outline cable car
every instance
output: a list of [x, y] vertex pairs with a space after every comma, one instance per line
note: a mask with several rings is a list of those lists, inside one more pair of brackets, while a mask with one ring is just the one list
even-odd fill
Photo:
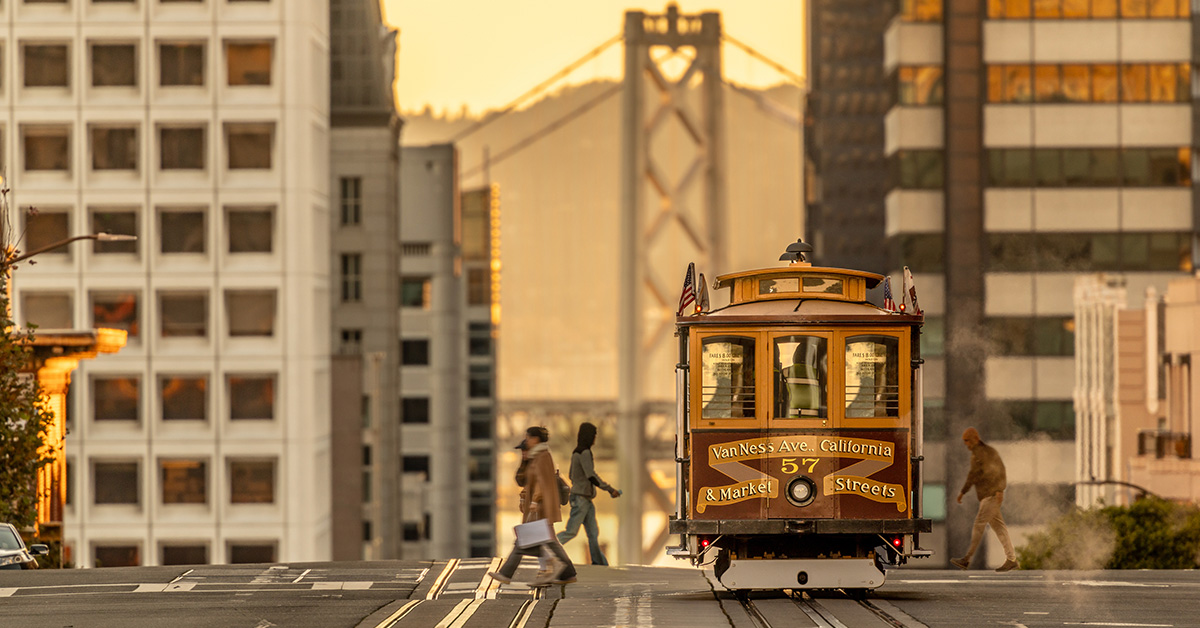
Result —
[[[728, 289], [729, 305], [708, 311], [703, 284], [693, 305], [677, 316], [677, 509], [668, 526], [681, 542], [667, 551], [711, 572], [711, 580], [730, 590], [775, 589], [842, 589], [859, 594], [883, 585], [887, 569], [932, 553], [919, 547], [919, 534], [931, 531], [931, 521], [921, 517], [922, 413], [920, 334], [923, 317], [916, 305], [915, 290], [905, 290], [899, 309], [893, 303], [889, 280], [872, 272], [816, 267], [804, 260], [812, 247], [798, 240], [779, 258], [788, 265], [718, 276], [713, 288]], [[885, 281], [885, 308], [869, 303], [866, 292]]]

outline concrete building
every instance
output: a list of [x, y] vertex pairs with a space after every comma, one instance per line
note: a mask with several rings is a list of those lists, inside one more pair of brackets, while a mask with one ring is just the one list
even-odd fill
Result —
[[498, 290], [499, 202], [497, 188], [489, 187], [463, 195], [458, 183], [458, 153], [452, 144], [402, 148], [401, 169], [401, 387], [404, 490], [404, 556], [408, 558], [443, 558], [494, 555], [494, 470], [495, 356], [492, 303]]
[[885, 152], [893, 166], [893, 187], [886, 200], [886, 232], [896, 263], [912, 268], [926, 315], [928, 438], [947, 437], [946, 476], [927, 481], [944, 487], [948, 504], [943, 557], [962, 555], [969, 537], [971, 512], [951, 503], [966, 469], [966, 450], [956, 444], [958, 433], [972, 423], [1005, 455], [1011, 489], [1004, 504], [1019, 543], [1022, 526], [1036, 525], [1072, 499], [1075, 474], [1073, 281], [1079, 273], [1101, 271], [1118, 275], [1131, 295], [1192, 270], [1195, 194], [1191, 171], [1194, 102], [1192, 98], [1193, 24], [1188, 3], [1085, 1], [943, 3], [939, 0], [906, 1], [885, 34], [885, 71], [896, 78], [897, 100], [885, 119]]
[[395, 111], [393, 89], [396, 32], [384, 26], [377, 0], [333, 0], [330, 5], [331, 63], [331, 131], [330, 188], [335, 196], [331, 216], [332, 273], [337, 283], [333, 292], [332, 336], [335, 376], [340, 381], [333, 398], [333, 469], [335, 486], [333, 520], [334, 560], [399, 558], [402, 529], [400, 471], [399, 348], [399, 139], [401, 123]]
[[809, 89], [805, 111], [805, 197], [807, 238], [814, 246], [813, 260], [820, 265], [850, 268], [882, 273], [888, 270], [886, 248], [879, 245], [884, 235], [884, 203], [888, 188], [888, 163], [884, 158], [884, 116], [893, 102], [891, 85], [883, 67], [884, 34], [894, 9], [890, 3], [873, 0], [816, 0], [808, 4], [809, 44]]
[[104, 231], [139, 236], [135, 242], [92, 242], [39, 256], [37, 265], [21, 269], [14, 297], [17, 321], [46, 329], [117, 328], [128, 331], [128, 344], [119, 354], [85, 362], [73, 377], [67, 442], [68, 488], [64, 536], [77, 566], [323, 560], [331, 556], [329, 237], [329, 15], [324, 2], [6, 2], [0, 9], [5, 66], [0, 123], [13, 215], [26, 251], [71, 235]]
[[1200, 349], [1196, 341], [1200, 322], [1200, 280], [1194, 277], [1171, 281], [1163, 298], [1153, 288], [1146, 291], [1144, 307], [1125, 303], [1123, 290], [1109, 277], [1083, 277], [1077, 283], [1077, 307], [1080, 336], [1076, 355], [1077, 375], [1076, 402], [1079, 424], [1077, 432], [1078, 504], [1083, 508], [1103, 504], [1128, 504], [1146, 491], [1171, 500], [1200, 503], [1200, 465], [1194, 455], [1195, 436], [1200, 430], [1200, 418], [1191, 401], [1198, 388], [1191, 368], [1193, 357]]

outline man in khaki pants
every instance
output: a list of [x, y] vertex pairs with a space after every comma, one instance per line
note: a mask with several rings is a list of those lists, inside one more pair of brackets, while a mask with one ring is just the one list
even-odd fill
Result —
[[1001, 513], [1001, 507], [1006, 486], [1006, 472], [1003, 462], [995, 449], [982, 442], [977, 430], [972, 427], [964, 431], [962, 438], [965, 446], [971, 451], [970, 469], [966, 480], [957, 498], [957, 502], [961, 504], [963, 497], [973, 485], [980, 503], [978, 513], [973, 526], [970, 546], [965, 556], [949, 561], [961, 569], [967, 569], [987, 526], [991, 525], [1004, 549], [1006, 560], [996, 571], [1005, 572], [1019, 567], [1013, 546]]

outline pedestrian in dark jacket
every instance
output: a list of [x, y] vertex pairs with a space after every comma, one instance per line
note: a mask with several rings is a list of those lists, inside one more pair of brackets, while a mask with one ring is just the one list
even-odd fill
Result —
[[[516, 447], [523, 450], [523, 477], [520, 469], [518, 473], [517, 482], [522, 485], [520, 506], [524, 523], [545, 519], [552, 526], [561, 520], [557, 475], [547, 442], [549, 437], [548, 432], [544, 427], [529, 427], [523, 442]], [[559, 542], [552, 535], [548, 542], [524, 548], [514, 547], [499, 570], [488, 574], [493, 578], [505, 583], [511, 582], [523, 556], [541, 556], [546, 558], [546, 568], [531, 584], [538, 586], [555, 583], [567, 583], [576, 581], [576, 570]]]
[[1001, 510], [1006, 485], [1006, 471], [1002, 460], [996, 450], [982, 441], [977, 430], [972, 427], [964, 431], [962, 438], [965, 446], [972, 452], [968, 476], [957, 498], [957, 502], [961, 504], [963, 497], [973, 485], [980, 505], [973, 527], [970, 547], [964, 557], [950, 561], [961, 569], [967, 569], [987, 527], [991, 526], [1004, 549], [1006, 560], [996, 571], [1003, 572], [1019, 567]]
[[597, 487], [607, 491], [614, 499], [622, 493], [608, 484], [596, 472], [591, 448], [596, 440], [597, 428], [593, 423], [585, 422], [580, 425], [577, 436], [577, 445], [572, 455], [569, 475], [571, 483], [571, 488], [569, 501], [571, 509], [565, 529], [556, 536], [560, 543], [567, 543], [577, 535], [581, 524], [584, 528], [587, 536], [590, 558], [593, 565], [607, 566], [608, 562], [599, 545], [599, 530], [593, 501]]

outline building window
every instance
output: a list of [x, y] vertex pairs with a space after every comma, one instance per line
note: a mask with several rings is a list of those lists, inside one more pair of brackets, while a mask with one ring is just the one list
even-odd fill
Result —
[[939, 273], [944, 272], [945, 257], [944, 252], [944, 235], [940, 233], [910, 233], [895, 236], [891, 239], [889, 245], [892, 257], [893, 268], [909, 267], [913, 273]]
[[430, 400], [426, 397], [406, 397], [402, 399], [402, 422], [408, 424], [425, 424], [429, 423], [430, 415]]
[[271, 86], [272, 57], [273, 47], [272, 42], [226, 42], [225, 46], [227, 66], [228, 86]]
[[205, 461], [191, 460], [161, 460], [162, 504], [207, 504], [207, 465]]
[[228, 235], [228, 253], [270, 253], [273, 249], [273, 235], [274, 229], [273, 210], [269, 208], [237, 208], [231, 207], [226, 209], [227, 213]]
[[165, 566], [174, 565], [205, 565], [209, 563], [207, 545], [163, 545], [160, 549], [160, 563]]
[[401, 361], [402, 365], [411, 366], [424, 366], [429, 365], [430, 361], [429, 350], [431, 342], [427, 339], [413, 339], [409, 340], [402, 340], [401, 347]]
[[90, 126], [91, 156], [92, 170], [138, 170], [138, 140], [136, 127]]
[[274, 123], [226, 123], [225, 128], [228, 167], [232, 170], [243, 169], [270, 169], [272, 165], [272, 158], [274, 135]]
[[118, 86], [127, 86], [136, 87], [138, 62], [136, 46], [132, 44], [92, 44], [91, 49], [91, 61], [92, 85], [97, 87]]
[[[138, 232], [138, 216], [136, 211], [122, 210], [91, 210], [91, 223], [92, 233], [106, 233], [116, 235], [131, 235], [136, 236]], [[94, 254], [121, 254], [138, 253], [138, 240], [105, 242], [97, 240], [92, 242]]]
[[402, 255], [405, 257], [426, 257], [430, 255], [432, 247], [430, 243], [410, 243], [402, 243]]
[[492, 455], [490, 449], [471, 449], [468, 465], [468, 481], [475, 482], [490, 482], [492, 478]]
[[197, 126], [181, 127], [172, 126], [159, 128], [160, 150], [160, 168], [164, 170], [202, 170], [206, 168], [206, 128], [202, 125]]
[[136, 545], [99, 545], [94, 547], [93, 559], [95, 568], [115, 567], [135, 567], [141, 565], [140, 556], [140, 548]]
[[489, 268], [467, 268], [467, 301], [470, 306], [490, 305], [491, 289], [491, 273]]
[[428, 481], [430, 472], [429, 463], [429, 456], [421, 455], [414, 455], [410, 456], [403, 456], [402, 461], [402, 473], [416, 473], [423, 474], [426, 482]]
[[70, 172], [71, 153], [70, 149], [71, 129], [68, 125], [22, 125], [22, 131], [24, 166], [25, 171], [49, 171]]
[[74, 330], [72, 293], [23, 292], [21, 298], [23, 318], [26, 326], [35, 326], [44, 330]]
[[341, 302], [360, 302], [362, 297], [362, 254], [344, 254], [340, 255], [341, 263]]
[[942, 0], [901, 0], [899, 17], [904, 21], [915, 22], [941, 22], [943, 18], [943, 4]]
[[468, 353], [472, 356], [490, 356], [492, 353], [492, 327], [490, 323], [472, 322], [468, 326]]
[[421, 531], [418, 523], [414, 522], [405, 522], [403, 525], [403, 541], [414, 542], [421, 540]]
[[228, 548], [228, 563], [233, 564], [260, 563], [276, 563], [276, 545], [272, 543], [231, 543]]
[[227, 290], [225, 296], [228, 332], [231, 337], [273, 337], [276, 317], [276, 292], [272, 290]]
[[161, 378], [160, 383], [162, 420], [207, 420], [207, 376], [166, 376]]
[[989, 64], [987, 71], [987, 95], [989, 103], [1108, 103], [1121, 102], [1182, 103], [1191, 101], [1191, 66], [1187, 63], [1135, 63], [1131, 64]]
[[24, 87], [68, 87], [70, 69], [69, 60], [69, 47], [65, 44], [27, 44], [23, 46], [24, 62]]
[[428, 277], [402, 277], [401, 282], [400, 298], [402, 307], [419, 308], [427, 310], [431, 307], [431, 279]]
[[230, 460], [229, 465], [231, 504], [270, 504], [275, 502], [275, 462], [271, 460]]
[[229, 375], [227, 380], [230, 405], [230, 419], [235, 420], [270, 420], [274, 419], [275, 397], [275, 377], [271, 375], [251, 375]]
[[899, 150], [893, 158], [893, 174], [898, 187], [905, 189], [939, 189], [943, 188], [945, 166], [944, 161], [944, 153], [939, 148], [930, 150]]
[[939, 105], [944, 103], [944, 92], [943, 67], [939, 65], [930, 65], [926, 66], [900, 66], [897, 71], [898, 89], [897, 103], [901, 105]]
[[164, 292], [159, 294], [160, 336], [165, 337], [196, 337], [203, 338], [208, 336], [208, 296], [204, 293], [180, 292]]
[[342, 225], [358, 225], [361, 221], [362, 189], [362, 177], [341, 177], [340, 182], [340, 216]]
[[1191, 185], [1191, 149], [1186, 147], [1169, 148], [1095, 148], [991, 149], [986, 151], [988, 185], [994, 187], [1114, 187], [1118, 186], [1141, 187], [1187, 187]]
[[492, 439], [492, 427], [494, 419], [492, 410], [490, 406], [475, 406], [469, 408], [468, 412], [469, 430], [469, 438], [473, 440], [477, 440], [481, 439], [488, 440]]
[[125, 330], [130, 338], [136, 338], [139, 334], [139, 303], [138, 292], [92, 292], [91, 296], [92, 328], [108, 328]]
[[472, 364], [469, 369], [468, 393], [471, 398], [488, 398], [492, 396], [492, 366], [487, 364]]
[[372, 477], [372, 472], [368, 469], [364, 469], [362, 473], [362, 490], [361, 501], [365, 504], [369, 504], [373, 502]]
[[1166, 19], [1185, 18], [1190, 15], [1190, 4], [1187, 0], [1084, 0], [1022, 0], [987, 0], [987, 14], [989, 19], [1084, 19], [1091, 18], [1108, 19], [1120, 17], [1127, 18], [1162, 18]]
[[[30, 210], [25, 216], [25, 249], [29, 251], [35, 250], [65, 239], [69, 237], [69, 214], [65, 211]], [[52, 255], [65, 256], [69, 254], [70, 247], [60, 247], [46, 251], [39, 256]]]
[[362, 329], [343, 329], [340, 333], [341, 340], [340, 353], [348, 355], [353, 355], [362, 353]]
[[159, 233], [160, 251], [164, 254], [176, 254], [180, 253], [203, 254], [206, 250], [206, 239], [207, 229], [204, 210], [159, 210]]
[[985, 319], [986, 333], [992, 344], [993, 351], [998, 355], [1041, 356], [1072, 356], [1074, 352], [1075, 325], [1073, 317], [993, 317]]
[[1191, 235], [1186, 232], [1102, 232], [1098, 233], [988, 233], [988, 272], [1025, 272], [1052, 270], [1058, 272], [1141, 271], [1186, 272], [1191, 270]]
[[92, 491], [94, 504], [98, 505], [115, 504], [126, 504], [135, 505], [139, 504], [139, 463], [135, 462], [93, 462], [93, 486]]
[[204, 79], [205, 69], [205, 47], [203, 43], [159, 43], [160, 86], [202, 86], [206, 83]]
[[94, 421], [138, 421], [140, 417], [139, 408], [140, 404], [139, 379], [133, 376], [128, 377], [110, 376], [95, 376], [92, 381], [92, 390]]

